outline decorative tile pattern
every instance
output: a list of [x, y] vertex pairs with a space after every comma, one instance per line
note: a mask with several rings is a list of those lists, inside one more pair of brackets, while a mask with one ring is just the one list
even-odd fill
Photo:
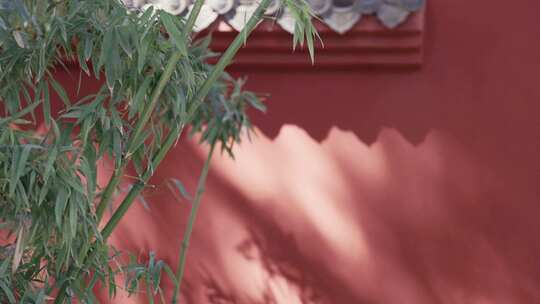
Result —
[[[386, 28], [394, 28], [404, 22], [411, 13], [419, 10], [423, 7], [425, 0], [306, 0], [311, 6], [314, 12], [333, 30], [341, 34], [345, 33], [349, 30], [366, 15], [375, 15]], [[200, 31], [206, 28], [220, 16], [233, 28], [238, 31], [242, 29], [257, 5], [258, 0], [206, 0], [196, 23], [196, 30]], [[150, 5], [177, 15], [187, 15], [192, 7], [192, 0], [123, 0], [128, 7], [144, 9]], [[275, 18], [277, 22], [284, 30], [292, 33], [294, 29], [294, 21], [287, 9], [281, 7], [280, 0], [273, 0], [265, 15]]]

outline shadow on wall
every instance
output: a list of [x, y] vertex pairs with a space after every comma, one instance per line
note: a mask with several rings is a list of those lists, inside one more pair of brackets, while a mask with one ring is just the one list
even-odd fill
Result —
[[[290, 76], [305, 79], [304, 90], [259, 89], [279, 93], [273, 100], [281, 100], [270, 105], [269, 121], [255, 141], [236, 150], [236, 162], [225, 157], [215, 159], [189, 254], [188, 269], [183, 294], [185, 304], [227, 303], [244, 304], [389, 304], [475, 304], [540, 303], [540, 244], [537, 240], [540, 229], [538, 195], [539, 166], [538, 111], [539, 90], [523, 74], [536, 68], [528, 61], [510, 62], [514, 57], [496, 67], [521, 71], [517, 76], [501, 77], [502, 73], [485, 68], [489, 62], [473, 58], [463, 66], [453, 65], [451, 70], [434, 73], [434, 63], [421, 73], [403, 75], [396, 72], [381, 72], [331, 75], [334, 88], [329, 92], [320, 84], [329, 78], [316, 74]], [[153, 182], [157, 188], [144, 194], [152, 210], [148, 211], [139, 205], [131, 211], [112, 240], [118, 247], [137, 253], [154, 251], [174, 265], [189, 210], [188, 202], [177, 202], [164, 185], [167, 177], [179, 177], [193, 192], [204, 154], [196, 144], [176, 147], [162, 166]], [[357, 105], [351, 88], [362, 82], [369, 97]], [[254, 84], [271, 83], [277, 87], [287, 87], [274, 76], [256, 75]], [[146, 296], [128, 298], [122, 295], [113, 303], [147, 303]], [[59, 74], [62, 83], [77, 81], [75, 75]], [[83, 90], [95, 91], [99, 84], [88, 80]], [[285, 102], [299, 100], [298, 108], [292, 111]], [[340, 130], [336, 125], [356, 132]], [[520, 47], [508, 42], [507, 47]]]
[[[517, 182], [501, 184], [498, 176], [475, 159], [447, 134], [432, 131], [421, 144], [414, 146], [393, 129], [384, 129], [373, 145], [367, 146], [352, 133], [333, 128], [326, 139], [319, 143], [295, 126], [284, 126], [274, 140], [261, 135], [236, 151], [237, 160], [233, 161], [224, 156], [214, 161], [188, 258], [188, 271], [183, 291], [184, 303], [195, 304], [210, 303], [260, 304], [392, 303], [443, 303], [540, 303], [540, 245], [534, 231], [540, 231], [540, 224], [537, 219], [540, 209], [533, 194]], [[189, 208], [186, 202], [179, 202], [164, 187], [159, 186], [145, 195], [151, 210], [138, 206], [130, 212], [113, 239], [116, 246], [136, 252], [153, 250], [174, 265]], [[189, 176], [200, 169], [205, 152], [195, 145], [180, 146], [169, 156], [153, 182], [158, 185], [171, 175], [182, 179], [190, 190], [195, 188], [196, 176]], [[146, 296], [142, 295], [114, 303], [146, 303]]]
[[[531, 0], [515, 0], [511, 10], [505, 1], [432, 0], [428, 5], [424, 67], [416, 71], [376, 70], [348, 71], [286, 71], [250, 73], [249, 85], [254, 91], [272, 93], [267, 117], [254, 119], [264, 134], [236, 151], [237, 161], [218, 158], [214, 161], [189, 254], [188, 269], [183, 294], [185, 304], [227, 303], [244, 304], [509, 304], [540, 303], [540, 225], [539, 216], [540, 142], [538, 70], [540, 47], [538, 17], [540, 2]], [[120, 247], [137, 253], [155, 250], [158, 256], [174, 264], [189, 211], [189, 203], [179, 202], [162, 185], [166, 177], [178, 177], [193, 191], [204, 153], [195, 145], [184, 145], [177, 148], [167, 159], [152, 182], [159, 187], [145, 195], [152, 211], [139, 206], [129, 212], [113, 241]], [[118, 299], [114, 303], [146, 303], [146, 297]]]

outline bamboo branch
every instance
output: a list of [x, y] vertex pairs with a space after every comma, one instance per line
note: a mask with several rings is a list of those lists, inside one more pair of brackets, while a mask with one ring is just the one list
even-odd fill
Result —
[[[128, 160], [135, 151], [132, 151], [134, 143], [138, 142], [138, 138], [149, 120], [166, 85], [170, 79], [178, 62], [182, 56], [181, 52], [177, 52], [169, 60], [163, 74], [161, 76], [156, 87], [151, 96], [151, 100], [147, 107], [145, 107], [141, 116], [137, 122], [132, 135], [129, 140], [127, 146], [125, 159], [118, 168], [116, 168], [103, 193], [100, 201], [96, 209], [97, 222], [99, 223], [103, 216], [107, 206], [110, 202], [112, 195], [120, 182], [128, 162]], [[192, 32], [197, 18], [204, 3], [204, 0], [197, 0], [189, 16], [183, 31], [183, 35], [187, 40]]]
[[[233, 58], [253, 29], [257, 26], [258, 22], [262, 19], [263, 15], [271, 0], [262, 0], [260, 4], [248, 21], [245, 27], [236, 37], [229, 47], [222, 56], [214, 68], [193, 100], [193, 105], [190, 109], [186, 122], [189, 122], [192, 116], [194, 115], [215, 82], [223, 72], [225, 68], [229, 65]], [[141, 180], [133, 186], [102, 231], [102, 234], [105, 239], [111, 234], [120, 220], [125, 214], [136, 198], [142, 190], [150, 175], [146, 179], [146, 173]], [[185, 126], [184, 121], [180, 124], [175, 126], [169, 133], [164, 143], [157, 153], [158, 158], [152, 162], [155, 169], [158, 166], [160, 161], [173, 146], [179, 134]]]

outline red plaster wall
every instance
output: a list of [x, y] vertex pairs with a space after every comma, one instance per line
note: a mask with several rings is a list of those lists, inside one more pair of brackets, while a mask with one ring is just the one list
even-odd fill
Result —
[[[540, 102], [540, 2], [531, 0], [500, 1], [428, 0], [424, 64], [421, 69], [327, 69], [275, 70], [242, 69], [234, 73], [249, 75], [249, 87], [259, 92], [271, 92], [268, 114], [254, 116], [260, 134], [238, 148], [236, 162], [224, 157], [215, 158], [189, 254], [187, 277], [183, 289], [183, 303], [239, 303], [433, 304], [540, 303], [540, 203], [539, 198]], [[187, 202], [177, 202], [162, 183], [168, 176], [180, 177], [192, 192], [197, 178], [188, 174], [200, 168], [205, 150], [195, 145], [182, 145], [170, 154], [154, 180], [156, 190], [146, 192], [150, 212], [139, 206], [132, 210], [112, 241], [119, 246], [137, 252], [153, 249], [161, 257], [174, 264], [189, 209]], [[145, 297], [126, 299], [122, 295], [113, 303], [146, 303]]]

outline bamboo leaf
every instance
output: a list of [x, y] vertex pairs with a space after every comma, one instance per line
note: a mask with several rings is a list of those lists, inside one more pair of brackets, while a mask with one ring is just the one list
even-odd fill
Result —
[[33, 112], [34, 109], [40, 104], [39, 100], [38, 100], [33, 103], [29, 105], [19, 112], [2, 119], [0, 119], [0, 126], [16, 121], [28, 114]]
[[14, 153], [14, 157], [12, 159], [13, 163], [12, 164], [12, 175], [10, 181], [10, 187], [9, 196], [15, 195], [14, 194], [17, 186], [25, 168], [27, 160], [31, 150], [31, 146], [24, 146], [20, 155], [18, 153]]
[[144, 101], [147, 94], [148, 89], [152, 80], [152, 76], [147, 76], [144, 80], [140, 87], [138, 88], [137, 92], [132, 101], [131, 105], [129, 109], [129, 113], [128, 115], [129, 119], [134, 118], [132, 117], [136, 114], [134, 113], [139, 113], [143, 110], [144, 106]]
[[13, 32], [13, 36], [18, 46], [23, 49], [28, 47], [28, 43], [26, 39], [23, 35], [24, 35], [22, 32], [17, 30]]
[[13, 257], [12, 269], [12, 273], [15, 273], [20, 264], [21, 261], [23, 256], [24, 248], [24, 227], [20, 226], [18, 230], [15, 251]]
[[77, 233], [77, 219], [78, 215], [77, 200], [73, 199], [78, 196], [72, 196], [69, 202], [69, 217], [70, 231], [72, 235], [73, 238], [75, 238]]
[[55, 211], [55, 218], [58, 228], [62, 228], [62, 220], [65, 208], [69, 198], [69, 194], [67, 190], [65, 188], [61, 187], [58, 191], [56, 199], [54, 211]]
[[51, 109], [50, 96], [49, 87], [47, 83], [42, 81], [43, 85], [43, 109], [44, 121], [47, 126], [50, 125], [51, 121]]
[[81, 164], [81, 168], [86, 179], [87, 185], [88, 200], [93, 203], [97, 182], [96, 152], [93, 145], [89, 144], [86, 148], [84, 152], [84, 160]]
[[66, 107], [67, 108], [71, 107], [70, 106], [70, 101], [68, 96], [66, 92], [62, 86], [53, 78], [51, 77], [49, 80], [49, 81], [53, 88], [61, 99]]
[[152, 274], [152, 281], [155, 293], [159, 288], [161, 280], [161, 275], [164, 263], [162, 260], [156, 262], [153, 273]]
[[114, 33], [113, 29], [109, 29], [105, 32], [101, 47], [101, 50], [98, 63], [96, 67], [97, 71], [99, 71], [104, 64], [111, 61], [110, 60], [111, 54], [113, 50], [115, 47], [113, 39], [114, 39]]
[[111, 92], [114, 87], [116, 81], [121, 80], [121, 65], [122, 65], [120, 57], [120, 51], [117, 44], [118, 36], [115, 31], [111, 31], [112, 40], [110, 43], [112, 44], [108, 47], [112, 48], [107, 52], [107, 56], [105, 59], [105, 71], [106, 79], [108, 86]]
[[114, 156], [116, 167], [119, 167], [121, 163], [123, 158], [122, 147], [122, 137], [120, 133], [117, 129], [113, 129], [112, 132], [112, 140]]
[[36, 297], [35, 304], [41, 304], [45, 303], [46, 297], [45, 290], [44, 288], [40, 288], [38, 293]]
[[163, 268], [165, 272], [168, 276], [171, 281], [173, 282], [173, 286], [175, 286], [177, 284], [177, 280], [173, 270], [166, 264], [165, 265], [164, 263]]
[[43, 185], [42, 185], [38, 199], [38, 203], [37, 201], [38, 207], [42, 203], [49, 189], [48, 186], [48, 182], [51, 175], [54, 170], [54, 161], [55, 163], [57, 157], [58, 151], [57, 147], [53, 147], [50, 151], [47, 158], [47, 161], [45, 165], [45, 170], [43, 176]]
[[175, 23], [172, 15], [164, 11], [162, 11], [160, 15], [162, 21], [168, 33], [174, 44], [181, 53], [182, 55], [186, 56], [187, 54], [186, 42], [182, 33], [177, 27]]
[[151, 290], [151, 283], [149, 277], [149, 275], [146, 275], [146, 290], [148, 301], [149, 304], [154, 304], [154, 300], [152, 291]]
[[15, 304], [16, 302], [15, 296], [14, 295], [10, 288], [6, 285], [5, 281], [1, 280], [0, 281], [0, 289], [2, 289], [10, 304]]
[[249, 104], [258, 110], [262, 112], [264, 112], [266, 111], [266, 107], [260, 100], [256, 95], [252, 94], [245, 94], [245, 97]]
[[152, 42], [152, 38], [150, 34], [146, 34], [148, 35], [143, 36], [140, 41], [137, 48], [138, 52], [137, 66], [137, 70], [140, 74], [146, 64], [146, 58], [149, 47], [151, 42]]
[[172, 193], [179, 198], [176, 193], [179, 192], [183, 198], [191, 202], [192, 198], [181, 181], [177, 179], [173, 178], [170, 179], [169, 179], [167, 184]]
[[58, 126], [57, 122], [53, 119], [52, 121], [51, 119], [51, 128], [55, 137], [55, 139], [59, 142], [61, 138], [61, 134], [60, 129]]
[[29, 209], [30, 207], [30, 203], [28, 197], [26, 193], [25, 187], [22, 182], [18, 182], [20, 183], [17, 183], [18, 193], [18, 197], [19, 201], [23, 203], [25, 208]]
[[132, 39], [131, 32], [131, 28], [127, 26], [122, 26], [124, 27], [120, 27], [116, 28], [116, 35], [118, 38], [119, 43], [123, 50], [129, 58], [132, 58], [133, 52]]
[[147, 201], [143, 195], [139, 195], [138, 198], [138, 200], [141, 204], [145, 210], [150, 211], [150, 207]]
[[58, 171], [60, 177], [65, 184], [71, 186], [69, 187], [79, 193], [84, 195], [84, 189], [81, 184], [79, 178], [75, 175], [70, 175], [62, 170]]
[[[10, 261], [9, 259], [3, 259], [5, 260], [1, 261], [0, 268], [0, 278], [4, 278], [5, 276], [9, 275], [7, 272], [9, 267]], [[3, 229], [5, 227], [0, 226], [0, 228], [2, 228]], [[1, 283], [3, 281], [1, 280], [0, 280]]]
[[90, 71], [86, 62], [88, 60], [85, 58], [84, 49], [84, 43], [80, 42], [82, 43], [78, 43], [77, 48], [77, 58], [80, 66], [83, 71], [89, 76], [90, 76]]
[[314, 37], [313, 29], [309, 24], [306, 28], [306, 40], [309, 53], [312, 64], [314, 64], [314, 46], [313, 35]]

